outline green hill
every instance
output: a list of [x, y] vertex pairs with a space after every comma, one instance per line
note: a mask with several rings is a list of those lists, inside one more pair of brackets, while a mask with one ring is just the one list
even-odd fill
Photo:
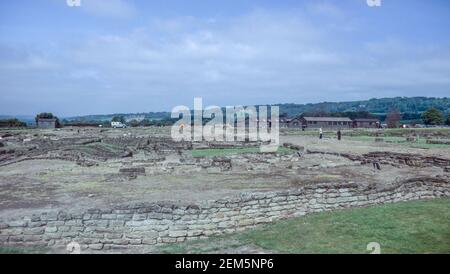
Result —
[[394, 108], [398, 109], [401, 113], [420, 114], [429, 108], [434, 107], [446, 114], [450, 114], [450, 98], [418, 97], [396, 97], [394, 98], [385, 98], [346, 102], [327, 102], [311, 104], [277, 104], [280, 108], [280, 113], [285, 113], [292, 117], [307, 112], [323, 112], [328, 113], [339, 112], [343, 112], [366, 111], [373, 114], [382, 115], [387, 113], [390, 109]]
[[[375, 114], [383, 120], [390, 109], [395, 108], [401, 112], [404, 121], [420, 119], [421, 113], [425, 111], [430, 107], [434, 107], [443, 112], [446, 116], [450, 114], [450, 98], [418, 97], [396, 97], [394, 98], [385, 98], [344, 102], [329, 102], [302, 104], [290, 103], [274, 104], [280, 107], [280, 114], [286, 114], [290, 117], [295, 117], [305, 113], [339, 113], [348, 115], [351, 112], [367, 112], [371, 114]], [[149, 120], [170, 120], [170, 112], [149, 112], [142, 113], [91, 115], [72, 117], [63, 117], [66, 121], [97, 122], [105, 122], [109, 121], [115, 116], [124, 116], [125, 119], [135, 116], [142, 116]], [[19, 118], [19, 120], [27, 120]]]

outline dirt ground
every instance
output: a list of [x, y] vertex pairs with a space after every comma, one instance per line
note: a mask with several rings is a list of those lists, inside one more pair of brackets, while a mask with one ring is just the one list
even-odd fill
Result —
[[[0, 218], [8, 218], [52, 210], [79, 210], [145, 201], [188, 201], [197, 202], [237, 195], [243, 192], [267, 191], [292, 188], [300, 184], [323, 182], [351, 181], [363, 184], [379, 184], [384, 185], [416, 177], [447, 177], [450, 164], [450, 148], [415, 148], [408, 145], [368, 141], [358, 141], [345, 137], [340, 142], [331, 133], [320, 141], [316, 136], [299, 131], [280, 134], [281, 144], [290, 143], [299, 149], [276, 154], [248, 153], [217, 157], [194, 158], [191, 154], [192, 144], [172, 142], [169, 128], [104, 129], [88, 128], [65, 128], [60, 130], [0, 130]], [[376, 152], [388, 152], [375, 158], [368, 154]], [[196, 144], [206, 147], [211, 144]], [[379, 163], [378, 168], [372, 163]], [[390, 157], [390, 153], [397, 155]]]

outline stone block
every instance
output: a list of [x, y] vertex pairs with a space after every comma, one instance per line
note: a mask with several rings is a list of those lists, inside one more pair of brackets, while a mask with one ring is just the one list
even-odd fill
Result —
[[94, 250], [102, 250], [104, 246], [104, 244], [100, 243], [98, 244], [90, 244], [88, 245], [89, 249]]
[[45, 229], [42, 227], [37, 227], [35, 228], [31, 228], [25, 229], [23, 233], [26, 235], [40, 235], [44, 234]]
[[179, 237], [183, 237], [187, 236], [187, 231], [169, 231], [169, 235], [167, 236], [174, 238]]
[[117, 214], [108, 213], [106, 214], [102, 214], [101, 217], [102, 219], [107, 220], [115, 220], [117, 218]]
[[18, 220], [16, 221], [12, 221], [8, 223], [8, 226], [11, 227], [26, 227], [27, 225], [27, 221], [23, 220]]

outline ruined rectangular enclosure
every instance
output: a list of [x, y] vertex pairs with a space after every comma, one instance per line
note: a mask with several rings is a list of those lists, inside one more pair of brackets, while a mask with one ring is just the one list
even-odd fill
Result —
[[68, 243], [77, 242], [87, 252], [143, 249], [147, 246], [178, 242], [234, 232], [285, 218], [301, 216], [309, 213], [413, 200], [450, 196], [449, 174], [450, 158], [447, 149], [420, 149], [379, 142], [357, 142], [350, 140], [338, 141], [331, 137], [319, 142], [315, 136], [302, 135], [296, 132], [282, 132], [280, 149], [274, 153], [262, 153], [258, 151], [259, 143], [173, 142], [167, 128], [125, 129], [88, 129], [66, 128], [61, 130], [31, 130], [1, 131], [0, 170], [1, 199], [0, 204], [0, 242], [2, 246], [23, 246], [44, 247], [54, 250], [64, 250]]

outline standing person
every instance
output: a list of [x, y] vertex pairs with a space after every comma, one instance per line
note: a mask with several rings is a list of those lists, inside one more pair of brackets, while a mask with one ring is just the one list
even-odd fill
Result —
[[323, 131], [321, 127], [319, 130], [319, 139], [322, 139], [323, 137]]
[[340, 128], [337, 132], [337, 137], [340, 142], [341, 139], [341, 132]]

